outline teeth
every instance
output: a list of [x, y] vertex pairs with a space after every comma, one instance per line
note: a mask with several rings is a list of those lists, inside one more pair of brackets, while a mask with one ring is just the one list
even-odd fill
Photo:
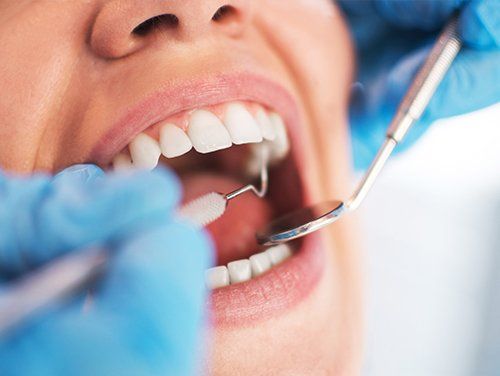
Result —
[[250, 262], [253, 276], [256, 276], [260, 275], [270, 269], [272, 265], [268, 253], [265, 252], [261, 252], [250, 257]]
[[190, 139], [185, 132], [174, 124], [166, 124], [160, 127], [160, 141], [161, 151], [163, 155], [167, 158], [174, 158], [182, 155], [190, 151], [193, 146]]
[[226, 266], [219, 266], [206, 270], [205, 275], [206, 286], [211, 289], [214, 289], [226, 286], [230, 284], [229, 274], [228, 270]]
[[[282, 160], [288, 153], [290, 149], [289, 141], [284, 123], [280, 115], [273, 113], [267, 117], [266, 113], [259, 115], [260, 109], [256, 116], [261, 117], [266, 116], [272, 131], [272, 136], [270, 131], [267, 137], [274, 137], [273, 141], [267, 140], [264, 142], [268, 145], [269, 155], [269, 165], [273, 165]], [[245, 173], [251, 177], [256, 177], [260, 173], [261, 157], [261, 150], [258, 143], [251, 145], [251, 152], [250, 157], [247, 161], [245, 168]]]
[[161, 150], [158, 142], [149, 136], [143, 133], [141, 133], [130, 143], [129, 148], [132, 160], [133, 166], [137, 168], [151, 170], [157, 166], [159, 158], [161, 154]]
[[276, 137], [276, 133], [271, 121], [269, 117], [263, 109], [259, 109], [256, 114], [256, 119], [261, 128], [261, 131], [264, 139], [269, 141], [273, 141]]
[[254, 277], [257, 277], [271, 269], [272, 267], [281, 263], [293, 255], [289, 245], [285, 244], [270, 248], [263, 252], [252, 255], [249, 259], [244, 259], [231, 262], [227, 266], [220, 266], [209, 269], [205, 272], [205, 277], [207, 288], [214, 289], [247, 281]]
[[280, 115], [273, 113], [270, 116], [270, 120], [276, 133], [276, 139], [270, 144], [272, 145], [271, 152], [271, 159], [280, 159], [284, 158], [287, 154], [290, 148], [289, 142], [284, 122]]
[[238, 103], [234, 103], [229, 105], [226, 111], [224, 121], [231, 137], [233, 143], [238, 145], [242, 144], [262, 142], [263, 138], [259, 125], [253, 117], [244, 106]]
[[272, 264], [274, 266], [279, 264], [291, 256], [291, 252], [290, 248], [286, 245], [282, 244], [268, 249], [266, 252], [267, 253]]
[[132, 163], [131, 158], [127, 155], [123, 153], [119, 153], [113, 160], [113, 167], [115, 171], [125, 171], [133, 169], [134, 167]]
[[211, 112], [203, 110], [197, 110], [191, 114], [188, 130], [188, 134], [195, 149], [201, 153], [207, 153], [227, 148], [229, 148], [232, 144], [230, 136], [227, 130], [219, 119]]
[[200, 109], [190, 113], [186, 132], [180, 127], [173, 123], [159, 124], [159, 142], [144, 133], [139, 134], [129, 145], [129, 153], [118, 154], [113, 161], [113, 165], [116, 170], [127, 170], [133, 168], [152, 170], [157, 166], [161, 153], [167, 158], [176, 158], [189, 152], [193, 147], [197, 152], [205, 154], [228, 148], [235, 144], [250, 144], [251, 152], [243, 168], [249, 177], [255, 177], [260, 173], [261, 157], [260, 144], [264, 143], [268, 145], [269, 153], [269, 166], [275, 165], [286, 157], [290, 149], [290, 144], [284, 122], [280, 115], [274, 112], [269, 113], [262, 107], [257, 105], [255, 116], [240, 102], [226, 104], [224, 116], [224, 123], [211, 111]]
[[230, 262], [227, 266], [229, 272], [229, 276], [231, 284], [243, 282], [250, 280], [252, 276], [251, 272], [251, 268], [250, 261], [246, 259]]

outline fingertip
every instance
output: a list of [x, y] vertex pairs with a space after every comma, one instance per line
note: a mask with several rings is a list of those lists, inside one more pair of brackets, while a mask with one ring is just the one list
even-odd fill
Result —
[[160, 166], [152, 171], [138, 170], [131, 173], [124, 174], [122, 173], [115, 173], [113, 177], [119, 185], [131, 184], [136, 187], [142, 189], [150, 190], [152, 195], [158, 194], [168, 201], [173, 203], [174, 205], [179, 202], [181, 195], [181, 185], [178, 177], [169, 169]]
[[200, 327], [205, 322], [207, 290], [204, 280], [204, 272], [210, 265], [212, 250], [205, 234], [181, 223], [172, 222], [143, 234], [127, 242], [122, 248], [117, 250], [115, 258], [111, 261], [109, 270], [103, 283], [100, 298], [100, 307], [109, 312], [117, 312], [132, 326], [140, 322], [142, 334], [156, 339], [158, 343], [172, 344], [178, 356], [184, 356], [186, 351], [192, 352], [197, 341]]
[[[207, 235], [203, 232], [193, 228], [184, 223], [174, 221], [157, 226], [138, 236], [123, 240], [123, 246], [118, 249], [111, 271], [114, 276], [113, 282], [126, 281], [129, 286], [138, 289], [134, 291], [139, 295], [153, 294], [158, 299], [168, 299], [173, 287], [184, 296], [191, 299], [198, 298], [204, 288], [204, 271], [211, 266], [213, 258], [212, 245]], [[122, 287], [116, 284], [117, 289]]]
[[405, 1], [397, 0], [376, 0], [374, 2], [378, 11], [386, 20], [395, 25], [404, 28], [414, 28], [419, 30], [432, 31], [439, 29], [455, 10], [459, 8], [466, 0], [442, 0], [438, 1], [432, 0]]
[[74, 179], [82, 183], [87, 183], [104, 176], [104, 171], [99, 167], [95, 165], [91, 164], [79, 164], [67, 168], [55, 175], [54, 179], [57, 181], [64, 179]]
[[181, 185], [176, 175], [170, 171], [162, 168], [158, 168], [152, 171], [139, 170], [125, 173], [121, 172], [113, 172], [107, 175], [107, 178], [96, 182], [94, 187], [89, 187], [98, 197], [93, 201], [97, 202], [101, 201], [113, 205], [120, 205], [119, 209], [130, 215], [135, 216], [149, 215], [153, 213], [162, 212], [167, 216], [174, 210], [179, 203], [181, 198]]
[[180, 199], [182, 195], [182, 186], [178, 176], [170, 169], [162, 166], [158, 167], [152, 171], [152, 175], [159, 180], [160, 185], [169, 196], [174, 201], [177, 203]]
[[472, 47], [480, 49], [496, 48], [500, 47], [500, 20], [497, 2], [495, 5], [495, 1], [481, 1], [474, 1], [465, 8], [460, 16], [459, 25], [459, 31], [465, 43]]

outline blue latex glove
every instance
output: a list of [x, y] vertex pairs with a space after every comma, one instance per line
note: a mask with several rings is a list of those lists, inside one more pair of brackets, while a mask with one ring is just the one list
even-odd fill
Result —
[[102, 245], [113, 252], [107, 271], [95, 291], [90, 312], [82, 311], [83, 297], [78, 297], [52, 308], [0, 339], [0, 375], [187, 375], [195, 372], [200, 333], [203, 323], [205, 291], [203, 276], [211, 261], [210, 243], [206, 236], [174, 218], [173, 213], [179, 199], [180, 190], [176, 178], [166, 171], [142, 172], [126, 175], [113, 174], [106, 176], [96, 167], [80, 165], [51, 179], [45, 176], [26, 178], [7, 177], [0, 173], [0, 273], [4, 289], [7, 282], [60, 255], [95, 244]]
[[402, 150], [412, 144], [428, 127], [434, 120], [461, 114], [482, 108], [500, 101], [500, 0], [479, 0], [475, 1], [453, 0], [342, 0], [341, 4], [347, 15], [353, 32], [358, 54], [359, 71], [358, 78], [359, 84], [355, 87], [351, 109], [351, 121], [355, 164], [357, 168], [366, 168], [382, 142], [388, 125], [416, 72], [426, 57], [438, 33], [455, 10], [460, 9], [459, 30], [465, 45], [431, 102], [421, 121], [411, 130], [398, 150]]

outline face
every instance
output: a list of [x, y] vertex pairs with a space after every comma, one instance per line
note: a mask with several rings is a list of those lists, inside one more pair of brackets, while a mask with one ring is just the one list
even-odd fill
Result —
[[268, 150], [270, 190], [265, 200], [247, 194], [232, 202], [226, 215], [208, 228], [216, 246], [218, 264], [223, 267], [207, 272], [207, 283], [213, 290], [207, 306], [213, 330], [206, 342], [206, 368], [218, 375], [289, 374], [356, 374], [359, 363], [359, 319], [356, 248], [352, 234], [353, 225], [346, 219], [295, 244], [266, 251], [255, 243], [254, 232], [272, 217], [300, 206], [329, 199], [346, 197], [349, 180], [349, 156], [346, 111], [354, 61], [349, 37], [340, 13], [330, 0], [197, 0], [0, 0], [0, 76], [4, 94], [0, 100], [0, 167], [24, 173], [40, 170], [54, 172], [76, 163], [94, 162], [106, 169], [154, 168], [159, 162], [175, 169], [182, 179], [187, 200], [207, 191], [227, 192], [256, 178], [262, 150]]

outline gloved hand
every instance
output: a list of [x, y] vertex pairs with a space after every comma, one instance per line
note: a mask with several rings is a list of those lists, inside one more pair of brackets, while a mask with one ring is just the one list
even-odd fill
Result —
[[359, 84], [355, 86], [351, 108], [351, 121], [355, 164], [357, 168], [366, 168], [382, 142], [389, 123], [414, 76], [426, 57], [437, 35], [455, 10], [460, 9], [459, 32], [464, 41], [463, 49], [436, 93], [420, 122], [413, 127], [398, 150], [402, 150], [412, 144], [428, 127], [435, 120], [476, 110], [500, 101], [500, 7], [497, 0], [371, 0], [364, 1], [341, 0], [341, 5], [346, 13], [353, 32], [358, 54], [359, 73], [358, 78]]
[[101, 245], [113, 252], [106, 273], [96, 288], [89, 312], [82, 311], [84, 297], [78, 297], [56, 306], [0, 339], [0, 375], [185, 375], [194, 373], [203, 318], [205, 292], [203, 276], [211, 261], [210, 244], [206, 236], [174, 218], [173, 212], [178, 201], [180, 189], [174, 176], [166, 171], [140, 172], [126, 175], [112, 174], [106, 177], [98, 167], [81, 166], [70, 169], [55, 177], [15, 178], [0, 174], [0, 295], [7, 282], [63, 254], [94, 245]]

